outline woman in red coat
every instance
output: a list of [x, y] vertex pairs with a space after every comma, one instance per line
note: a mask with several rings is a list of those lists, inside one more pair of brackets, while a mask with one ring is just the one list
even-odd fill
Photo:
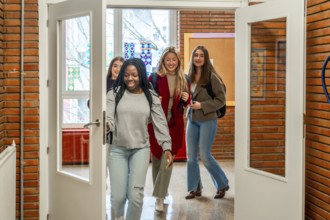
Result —
[[[149, 81], [152, 83], [155, 90], [158, 94], [161, 100], [161, 104], [167, 119], [170, 135], [172, 139], [172, 153], [174, 157], [183, 146], [185, 149], [184, 138], [185, 137], [184, 126], [183, 111], [185, 106], [190, 102], [189, 92], [189, 87], [186, 75], [183, 73], [182, 66], [178, 53], [174, 47], [167, 47], [164, 51], [160, 59], [157, 73], [152, 73], [149, 77]], [[152, 156], [152, 171], [154, 187], [153, 196], [156, 197], [156, 211], [162, 212], [164, 199], [168, 192], [168, 188], [172, 171], [172, 167], [166, 167], [167, 162], [163, 154], [162, 148], [158, 144], [155, 137], [153, 128], [150, 123], [148, 127], [150, 137], [150, 141]]]

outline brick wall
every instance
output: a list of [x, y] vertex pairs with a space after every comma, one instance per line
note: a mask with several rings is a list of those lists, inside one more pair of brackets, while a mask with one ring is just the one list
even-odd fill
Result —
[[4, 126], [5, 134], [4, 144], [9, 145], [14, 139], [17, 145], [17, 154], [16, 211], [16, 217], [20, 218], [20, 156], [22, 144], [24, 148], [24, 219], [39, 219], [39, 102], [38, 43], [38, 0], [25, 0], [24, 21], [24, 90], [23, 102], [24, 108], [24, 142], [20, 140], [21, 130], [20, 116], [21, 108], [21, 97], [20, 93], [21, 89], [21, 57], [21, 0], [6, 0], [3, 5], [4, 23], [3, 48], [3, 90], [5, 94], [3, 100], [3, 111], [5, 127]]
[[4, 41], [4, 7], [3, 0], [0, 0], [0, 154], [4, 149], [4, 137], [5, 133], [4, 128], [4, 123], [5, 119], [4, 112], [4, 85], [3, 87], [4, 79], [3, 65], [4, 57], [3, 59], [4, 54], [3, 52], [4, 44], [3, 39]]
[[[305, 194], [305, 219], [319, 219], [321, 220], [330, 219], [330, 166], [330, 104], [328, 104], [322, 90], [321, 71], [324, 60], [330, 55], [330, 4], [329, 0], [307, 0], [307, 34], [306, 81], [306, 168], [305, 173], [306, 177]], [[330, 91], [330, 63], [327, 64], [326, 81], [328, 91]]]
[[[179, 32], [178, 40], [179, 38], [178, 46], [180, 49], [182, 62], [184, 63], [184, 59], [183, 55], [184, 49], [184, 33], [235, 33], [235, 16], [234, 11], [189, 11], [184, 10], [178, 12], [178, 34]], [[226, 116], [218, 120], [218, 128], [217, 133], [212, 150], [213, 156], [217, 159], [234, 159], [234, 111], [235, 110], [233, 106], [228, 106]]]
[[[329, 121], [330, 115], [330, 105], [326, 103], [321, 86], [320, 72], [324, 59], [330, 55], [330, 45], [329, 41], [330, 29], [329, 21], [330, 5], [328, 0], [308, 0], [307, 33], [307, 65], [306, 106], [307, 110], [306, 127], [306, 215], [305, 219], [330, 219], [329, 212], [329, 197], [330, 125]], [[38, 54], [38, 0], [25, 0], [25, 25], [24, 90], [24, 129], [25, 170], [24, 180], [24, 219], [38, 219], [39, 205], [39, 157], [39, 107]], [[19, 185], [20, 125], [19, 121], [20, 109], [20, 76], [19, 72], [20, 64], [20, 0], [0, 0], [0, 148], [11, 143], [14, 138], [18, 147], [17, 160], [17, 219], [19, 215]], [[234, 12], [230, 11], [223, 12], [207, 11], [202, 12], [188, 11], [181, 11], [179, 19], [180, 23], [179, 42], [180, 49], [183, 53], [183, 33], [234, 32]], [[215, 143], [214, 153], [217, 158], [234, 158], [234, 108], [228, 108], [226, 117], [219, 121], [219, 128]], [[330, 86], [329, 73], [327, 73], [327, 84]]]
[[250, 96], [250, 166], [267, 172], [284, 176], [285, 172], [285, 104], [286, 96], [285, 89], [287, 72], [286, 71], [286, 19], [279, 18], [251, 24], [251, 68], [250, 77], [251, 81]]

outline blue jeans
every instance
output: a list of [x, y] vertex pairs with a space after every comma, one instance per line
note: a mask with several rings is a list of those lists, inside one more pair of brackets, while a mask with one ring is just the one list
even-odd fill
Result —
[[198, 161], [198, 146], [200, 151], [200, 157], [203, 163], [210, 175], [217, 190], [220, 190], [228, 186], [228, 180], [225, 174], [217, 162], [211, 154], [211, 150], [214, 140], [216, 134], [217, 126], [217, 119], [204, 121], [192, 121], [191, 114], [189, 114], [187, 123], [186, 132], [187, 158], [187, 180], [188, 192], [197, 190], [198, 185], [202, 190], [202, 184], [200, 175], [200, 171]]
[[128, 200], [128, 205], [125, 220], [139, 220], [141, 216], [143, 204], [144, 190], [147, 172], [150, 156], [150, 148], [129, 149], [124, 147], [110, 146], [110, 150], [108, 156], [108, 162], [110, 177], [111, 203], [111, 209], [113, 213], [111, 215], [117, 218], [124, 215], [126, 200]]

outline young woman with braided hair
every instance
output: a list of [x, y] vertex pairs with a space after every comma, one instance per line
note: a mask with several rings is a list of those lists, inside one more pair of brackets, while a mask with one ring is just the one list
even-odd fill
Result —
[[166, 118], [162, 109], [158, 95], [153, 91], [146, 75], [146, 68], [144, 63], [141, 59], [133, 58], [124, 62], [112, 90], [107, 93], [107, 121], [109, 130], [113, 132], [112, 143], [110, 146], [108, 157], [108, 163], [110, 174], [111, 208], [111, 215], [116, 219], [124, 220], [125, 205], [128, 199], [128, 205], [125, 220], [132, 220], [140, 219], [142, 211], [144, 194], [144, 189], [149, 161], [150, 155], [150, 149], [148, 129], [148, 123], [151, 122], [155, 128], [155, 133], [158, 143], [162, 148], [167, 160], [167, 166], [172, 166], [173, 160], [171, 150], [171, 139], [168, 130]]

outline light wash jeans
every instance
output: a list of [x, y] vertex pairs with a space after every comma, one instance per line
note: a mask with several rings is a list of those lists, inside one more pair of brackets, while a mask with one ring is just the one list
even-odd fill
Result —
[[216, 134], [217, 126], [217, 119], [204, 121], [192, 121], [190, 113], [188, 117], [186, 129], [187, 160], [187, 182], [188, 192], [197, 190], [198, 185], [202, 189], [202, 184], [200, 175], [200, 171], [198, 161], [198, 146], [200, 151], [200, 157], [204, 165], [210, 174], [214, 184], [217, 190], [220, 190], [228, 186], [228, 180], [225, 174], [217, 162], [211, 154], [211, 150], [214, 140]]
[[111, 204], [111, 212], [112, 210], [111, 216], [117, 218], [124, 216], [126, 200], [128, 200], [128, 205], [125, 220], [139, 220], [141, 216], [143, 204], [144, 190], [147, 172], [150, 156], [150, 148], [129, 149], [124, 147], [119, 147], [111, 145], [108, 157], [108, 163], [110, 176]]
[[163, 153], [161, 158], [160, 160], [152, 154], [152, 174], [154, 187], [152, 196], [160, 198], [164, 198], [166, 197], [168, 193], [168, 189], [172, 172], [173, 168], [173, 165], [167, 168], [167, 159], [164, 153]]

